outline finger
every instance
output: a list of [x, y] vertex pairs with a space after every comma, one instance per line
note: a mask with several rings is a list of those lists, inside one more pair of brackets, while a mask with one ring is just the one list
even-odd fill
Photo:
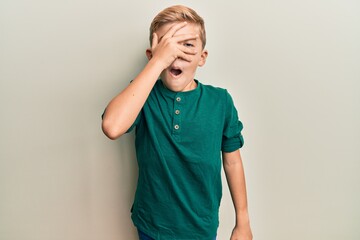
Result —
[[183, 34], [173, 37], [172, 38], [173, 40], [177, 42], [181, 42], [191, 40], [195, 40], [200, 36], [197, 34]]
[[172, 36], [179, 30], [185, 26], [186, 26], [187, 22], [182, 22], [177, 24], [176, 24], [171, 27], [165, 34], [163, 38], [165, 37], [166, 38], [174, 37]]
[[154, 49], [158, 44], [158, 37], [156, 33], [153, 33], [152, 45], [152, 49]]
[[192, 60], [190, 56], [182, 52], [181, 52], [178, 54], [179, 58], [180, 58], [188, 62], [192, 62], [190, 61]]
[[183, 52], [190, 55], [195, 55], [197, 54], [197, 50], [195, 49], [179, 45], [181, 46], [177, 47]]

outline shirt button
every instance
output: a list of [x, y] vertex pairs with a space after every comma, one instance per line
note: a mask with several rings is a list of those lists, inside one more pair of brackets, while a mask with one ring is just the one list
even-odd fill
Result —
[[177, 131], [179, 129], [179, 125], [175, 125], [174, 127]]
[[180, 110], [175, 110], [175, 114], [177, 115], [180, 114]]
[[180, 96], [179, 98], [178, 96], [176, 99], [177, 102], [180, 102], [181, 100]]

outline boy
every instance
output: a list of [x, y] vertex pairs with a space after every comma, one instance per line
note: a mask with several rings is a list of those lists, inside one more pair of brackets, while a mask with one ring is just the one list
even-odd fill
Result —
[[221, 159], [220, 152], [222, 151], [223, 164], [236, 213], [236, 225], [232, 233], [231, 240], [252, 240], [252, 235], [249, 222], [244, 174], [239, 148], [243, 146], [243, 139], [241, 134], [242, 126], [231, 98], [226, 90], [202, 84], [194, 78], [197, 67], [205, 64], [208, 53], [204, 48], [206, 41], [204, 21], [194, 10], [184, 6], [173, 6], [163, 10], [154, 18], [150, 28], [150, 48], [145, 51], [149, 61], [139, 74], [121, 93], [111, 100], [103, 115], [102, 130], [111, 139], [115, 139], [136, 127], [136, 138], [135, 142], [139, 171], [138, 183], [132, 210], [132, 219], [138, 230], [140, 239], [152, 239], [211, 240], [215, 239], [218, 226], [218, 213], [222, 191], [221, 186]]

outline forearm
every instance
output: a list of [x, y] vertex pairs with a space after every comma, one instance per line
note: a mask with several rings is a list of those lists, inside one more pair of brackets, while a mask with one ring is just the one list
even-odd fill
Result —
[[229, 188], [233, 202], [236, 214], [236, 225], [248, 225], [249, 221], [246, 187], [244, 171], [241, 156], [239, 150], [229, 153], [223, 153], [224, 170], [225, 172]]
[[127, 131], [135, 120], [140, 111], [149, 95], [155, 83], [163, 69], [163, 68], [155, 59], [151, 59], [145, 67], [139, 74], [124, 90], [111, 100], [107, 107], [103, 118], [102, 125], [103, 132], [111, 139], [116, 139]]

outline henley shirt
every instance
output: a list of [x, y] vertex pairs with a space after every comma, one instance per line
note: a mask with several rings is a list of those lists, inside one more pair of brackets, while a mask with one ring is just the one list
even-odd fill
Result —
[[221, 151], [232, 152], [242, 147], [244, 141], [241, 132], [243, 125], [239, 120], [237, 112], [230, 94], [224, 89], [202, 84], [196, 79], [197, 87], [191, 91], [181, 92], [174, 92], [166, 88], [159, 79], [154, 86], [141, 111], [128, 132], [135, 128], [135, 141], [136, 153], [139, 170], [138, 183], [132, 210], [132, 219], [135, 226], [140, 230], [156, 240], [212, 240], [216, 235], [219, 222], [219, 208], [222, 195], [221, 172]]

